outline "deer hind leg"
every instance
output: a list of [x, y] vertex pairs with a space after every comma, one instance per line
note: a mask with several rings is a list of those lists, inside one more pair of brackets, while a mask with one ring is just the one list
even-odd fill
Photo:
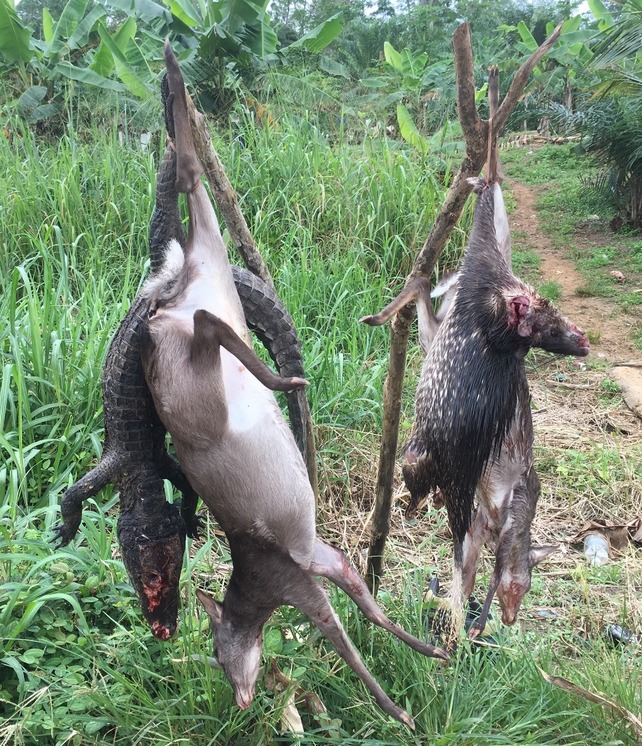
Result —
[[[381, 311], [377, 314], [361, 317], [360, 322], [373, 326], [379, 326], [385, 324], [393, 315], [397, 313], [408, 304], [412, 302], [416, 302], [420, 329], [420, 342], [425, 355], [431, 341], [436, 333], [438, 326], [431, 307], [429, 281], [423, 277], [416, 277], [408, 283], [398, 295]], [[426, 343], [422, 337], [428, 338]]]
[[491, 533], [489, 527], [489, 519], [482, 503], [480, 502], [476, 509], [469, 529], [464, 539], [463, 546], [463, 594], [466, 599], [472, 594], [474, 587], [481, 547], [489, 541], [491, 537]]
[[395, 704], [388, 696], [364, 664], [358, 652], [351, 642], [341, 624], [324, 591], [312, 578], [308, 578], [309, 582], [301, 590], [300, 597], [289, 601], [307, 615], [315, 625], [332, 644], [339, 655], [362, 680], [373, 696], [380, 708], [392, 717], [414, 730], [414, 721], [407, 712]]
[[272, 390], [288, 391], [308, 384], [305, 379], [297, 377], [282, 377], [274, 373], [260, 360], [256, 354], [236, 333], [230, 326], [213, 314], [202, 309], [194, 312], [194, 337], [192, 345], [192, 361], [196, 367], [220, 367], [220, 347], [222, 346], [239, 360], [263, 385]]
[[484, 630], [486, 624], [492, 601], [499, 583], [499, 571], [496, 564], [482, 610], [479, 616], [470, 627], [468, 636], [470, 640], [476, 639]]
[[177, 191], [187, 193], [193, 190], [198, 183], [203, 172], [203, 168], [196, 154], [192, 137], [187, 107], [186, 93], [183, 79], [178, 62], [170, 47], [169, 41], [167, 38], [164, 49], [167, 72], [168, 100], [167, 105], [171, 110], [175, 134], [175, 138], [177, 165], [176, 185]]
[[310, 569], [312, 573], [326, 577], [345, 592], [357, 605], [367, 618], [375, 624], [391, 633], [415, 650], [427, 656], [449, 660], [446, 652], [420, 640], [407, 632], [389, 619], [378, 605], [370, 593], [364, 581], [355, 569], [351, 566], [343, 553], [337, 549], [332, 547], [317, 539], [315, 545], [314, 557]]
[[430, 298], [430, 290], [429, 281], [423, 277], [416, 277], [408, 283], [396, 297], [383, 309], [377, 314], [365, 316], [360, 319], [360, 322], [373, 326], [379, 326], [385, 324], [393, 315], [397, 313], [410, 302], [414, 302], [421, 296]]

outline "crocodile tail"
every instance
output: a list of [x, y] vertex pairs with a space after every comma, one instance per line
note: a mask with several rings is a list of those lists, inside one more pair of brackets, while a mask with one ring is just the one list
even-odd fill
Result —
[[155, 207], [150, 226], [149, 247], [152, 273], [158, 270], [163, 262], [165, 250], [169, 242], [174, 239], [183, 247], [185, 243], [185, 235], [180, 214], [176, 184], [177, 173], [176, 154], [174, 143], [175, 131], [172, 109], [173, 96], [170, 95], [167, 74], [164, 74], [161, 81], [161, 96], [166, 130], [170, 139], [165, 150], [159, 169], [156, 182], [156, 190]]
[[282, 377], [304, 377], [304, 373], [301, 346], [296, 333], [293, 320], [278, 296], [263, 280], [248, 270], [232, 265], [232, 272], [236, 288], [242, 303], [248, 327], [253, 331], [266, 348], [277, 367]]
[[173, 141], [175, 138], [175, 131], [172, 110], [172, 99], [169, 88], [167, 73], [164, 73], [161, 80], [161, 100], [163, 108], [164, 117], [167, 133]]
[[149, 241], [149, 247], [152, 273], [156, 272], [162, 266], [167, 245], [174, 238], [181, 246], [185, 246], [185, 235], [182, 224], [176, 187], [176, 151], [170, 142], [165, 149], [157, 176], [155, 206], [150, 226]]

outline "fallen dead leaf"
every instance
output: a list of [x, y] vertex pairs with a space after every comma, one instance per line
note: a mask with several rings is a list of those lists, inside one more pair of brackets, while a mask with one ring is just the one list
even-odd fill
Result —
[[621, 705], [609, 699], [604, 694], [592, 692], [562, 677], [550, 675], [541, 668], [539, 670], [543, 678], [549, 683], [584, 699], [607, 707], [626, 719], [633, 727], [638, 736], [642, 736], [642, 721], [633, 713]]

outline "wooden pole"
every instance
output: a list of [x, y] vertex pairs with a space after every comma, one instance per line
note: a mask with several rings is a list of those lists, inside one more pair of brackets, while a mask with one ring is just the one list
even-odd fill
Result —
[[[433, 225], [432, 229], [417, 258], [407, 282], [418, 276], [430, 277], [452, 231], [459, 219], [471, 189], [468, 178], [478, 176], [486, 158], [488, 135], [488, 122], [480, 119], [475, 103], [474, 68], [469, 23], [462, 23], [453, 33], [453, 44], [459, 118], [465, 139], [466, 153]], [[394, 470], [398, 440], [402, 391], [409, 331], [414, 314], [414, 308], [405, 307], [392, 322], [389, 370], [384, 384], [383, 405], [383, 423], [366, 578], [370, 591], [376, 595], [382, 572], [384, 547], [389, 530]], [[561, 23], [527, 61], [517, 71], [506, 96], [494, 116], [493, 135], [498, 135], [516, 105], [535, 66], [557, 41], [561, 31]]]
[[189, 95], [187, 101], [196, 152], [202, 163], [212, 190], [212, 194], [223, 217], [231, 237], [239, 251], [247, 268], [274, 289], [274, 283], [268, 268], [262, 258], [239, 206], [235, 192], [211, 140], [204, 115], [196, 109]]

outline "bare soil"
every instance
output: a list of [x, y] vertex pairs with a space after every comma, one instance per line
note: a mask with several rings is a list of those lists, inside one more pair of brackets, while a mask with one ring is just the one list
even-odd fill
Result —
[[[642, 353], [635, 346], [631, 337], [634, 324], [640, 324], [638, 316], [628, 317], [620, 312], [608, 299], [593, 297], [579, 297], [575, 292], [586, 283], [571, 260], [561, 256], [554, 248], [552, 241], [542, 231], [535, 207], [537, 192], [528, 186], [511, 180], [511, 191], [515, 198], [518, 207], [510, 215], [512, 230], [528, 235], [529, 245], [541, 258], [541, 272], [545, 280], [555, 280], [562, 287], [562, 296], [556, 303], [563, 313], [585, 330], [599, 331], [599, 342], [594, 344], [594, 353], [612, 363], [622, 362], [634, 359], [642, 362]], [[604, 243], [604, 236], [588, 230], [584, 235], [577, 237], [580, 241], [592, 244]]]

